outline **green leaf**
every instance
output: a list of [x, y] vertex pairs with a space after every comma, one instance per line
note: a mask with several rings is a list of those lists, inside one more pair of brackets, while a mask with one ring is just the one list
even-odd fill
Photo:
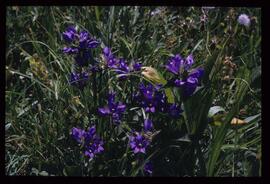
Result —
[[215, 121], [211, 123], [212, 125], [217, 126], [221, 126], [222, 124], [222, 122], [220, 121]]
[[251, 122], [261, 116], [261, 113], [258, 114], [253, 116], [247, 117], [249, 118], [244, 119], [244, 121], [248, 123]]

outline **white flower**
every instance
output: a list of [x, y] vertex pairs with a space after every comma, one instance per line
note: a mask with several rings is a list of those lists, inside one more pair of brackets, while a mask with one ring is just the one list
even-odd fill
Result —
[[155, 8], [155, 10], [151, 12], [151, 16], [155, 16], [161, 13], [161, 10], [157, 8], [156, 10]]
[[238, 18], [238, 20], [239, 24], [243, 25], [247, 27], [250, 25], [250, 18], [245, 14], [241, 14]]

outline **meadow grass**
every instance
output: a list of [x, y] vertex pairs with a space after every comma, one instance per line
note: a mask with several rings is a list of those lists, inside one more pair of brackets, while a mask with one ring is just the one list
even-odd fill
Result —
[[[86, 7], [26, 7], [14, 6], [7, 7], [6, 22], [6, 60], [5, 115], [5, 167], [6, 175], [106, 176], [146, 176], [144, 166], [150, 159], [153, 164], [153, 176], [261, 176], [261, 10], [257, 8], [248, 8], [216, 7], [212, 9], [197, 7], [140, 7], [136, 6]], [[145, 66], [152, 66], [166, 79], [171, 77], [164, 67], [170, 57], [178, 53], [184, 56], [192, 53], [195, 61], [193, 68], [202, 66], [204, 70], [202, 84], [189, 99], [184, 101], [176, 88], [170, 88], [176, 102], [183, 102], [182, 106], [184, 111], [179, 119], [171, 119], [162, 114], [145, 113], [143, 109], [137, 106], [132, 106], [132, 94], [136, 91], [139, 82], [154, 83], [140, 73], [130, 74], [127, 80], [118, 80], [118, 76], [111, 70], [104, 70], [91, 75], [87, 85], [82, 91], [69, 84], [69, 75], [75, 69], [73, 58], [61, 52], [65, 44], [62, 34], [70, 24], [76, 26], [81, 30], [86, 30], [101, 42], [101, 47], [92, 50], [95, 61], [102, 62], [102, 47], [109, 46], [115, 55], [129, 61], [138, 60]], [[84, 156], [79, 146], [70, 134], [73, 127], [88, 128], [92, 124], [96, 125], [97, 133], [104, 141], [104, 152], [90, 160]], [[154, 121], [155, 130], [162, 130], [154, 139], [146, 155], [135, 156], [129, 146], [128, 135], [132, 129], [139, 129], [143, 121], [147, 115]], [[117, 91], [117, 99], [128, 104], [123, 120], [119, 126], [114, 126], [110, 119], [98, 116], [97, 108], [106, 105], [107, 95], [110, 89]], [[248, 27], [237, 23], [238, 16], [243, 13], [247, 14], [252, 22]], [[234, 125], [230, 123], [234, 117], [243, 120], [245, 124]], [[237, 66], [233, 69], [228, 69], [225, 63], [231, 62]], [[221, 110], [215, 106], [220, 106], [227, 113], [220, 114]], [[31, 61], [34, 55], [38, 58], [36, 63]], [[209, 118], [209, 109], [215, 112]]]

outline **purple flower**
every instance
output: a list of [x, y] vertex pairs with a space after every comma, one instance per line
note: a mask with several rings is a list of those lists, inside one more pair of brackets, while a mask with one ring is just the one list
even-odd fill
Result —
[[119, 67], [118, 67], [121, 71], [121, 73], [128, 73], [129, 71], [129, 67], [126, 61], [122, 58], [119, 60]]
[[129, 138], [130, 140], [130, 146], [133, 151], [135, 154], [138, 153], [145, 153], [147, 147], [150, 143], [148, 139], [141, 134], [137, 132], [134, 132], [134, 136], [130, 136]]
[[119, 60], [117, 58], [116, 59], [112, 53], [110, 48], [106, 47], [103, 49], [103, 54], [105, 58], [107, 66], [107, 67], [115, 69], [119, 68], [118, 67]]
[[167, 65], [165, 65], [166, 69], [170, 72], [176, 75], [178, 75], [180, 71], [180, 67], [182, 63], [182, 57], [178, 54], [176, 55], [175, 56], [170, 58]]
[[154, 113], [156, 111], [155, 102], [147, 102], [149, 103], [145, 103], [144, 108], [145, 106], [145, 112], [150, 112]]
[[103, 54], [107, 67], [114, 70], [117, 74], [120, 74], [120, 79], [125, 79], [128, 77], [124, 75], [121, 76], [121, 74], [127, 74], [132, 71], [138, 71], [140, 70], [142, 65], [141, 64], [136, 62], [131, 66], [129, 66], [128, 62], [123, 58], [118, 58], [113, 55], [110, 48], [109, 47], [105, 47], [103, 50]]
[[102, 141], [98, 138], [96, 137], [90, 141], [88, 145], [85, 146], [85, 152], [84, 154], [89, 157], [92, 158], [97, 154], [102, 152], [103, 150], [104, 152], [103, 143], [104, 145], [103, 141]]
[[152, 174], [153, 170], [153, 166], [152, 162], [148, 161], [145, 165], [144, 167], [144, 171], [148, 174]]
[[146, 131], [152, 131], [153, 127], [153, 124], [151, 120], [149, 119], [145, 119], [144, 122], [144, 131], [148, 132]]
[[198, 68], [192, 71], [191, 72], [189, 75], [189, 77], [198, 78], [196, 79], [201, 79], [204, 73], [204, 69], [202, 68]]
[[115, 93], [111, 92], [108, 96], [108, 105], [102, 108], [98, 108], [98, 110], [101, 116], [111, 116], [113, 121], [115, 124], [119, 124], [121, 119], [122, 115], [126, 108], [126, 105], [121, 102], [115, 102]]
[[140, 85], [139, 83], [139, 88], [145, 99], [150, 100], [154, 98], [154, 94], [156, 90], [153, 86], [153, 85], [150, 84], [146, 86], [145, 87], [143, 83], [141, 83]]
[[191, 54], [186, 58], [185, 59], [183, 58], [178, 54], [174, 56], [169, 59], [167, 65], [165, 65], [166, 69], [170, 72], [176, 75], [180, 75], [183, 70], [187, 71], [188, 70], [189, 70], [194, 62], [193, 57]]
[[104, 150], [103, 145], [104, 144], [102, 140], [96, 135], [96, 130], [95, 126], [93, 126], [89, 128], [88, 131], [85, 131], [78, 128], [73, 127], [72, 130], [72, 135], [75, 140], [82, 145], [85, 151], [84, 154], [89, 157], [92, 158], [97, 154], [102, 152]]
[[88, 73], [84, 72], [80, 73], [73, 72], [70, 74], [70, 78], [69, 83], [74, 86], [79, 87], [77, 88], [82, 89], [87, 85], [87, 81], [89, 77]]
[[133, 65], [133, 70], [136, 71], [140, 71], [142, 67], [142, 64], [137, 62], [136, 61]]
[[96, 130], [95, 126], [93, 126], [89, 128], [88, 131], [84, 133], [85, 141], [88, 142], [92, 140], [95, 135], [96, 131]]
[[161, 112], [166, 112], [167, 108], [167, 105], [168, 101], [167, 103], [167, 98], [164, 92], [162, 91], [159, 91], [155, 92], [155, 100], [157, 103], [157, 109]]
[[66, 31], [61, 35], [63, 35], [63, 39], [69, 43], [73, 41], [74, 41], [74, 40], [76, 36], [76, 31], [74, 27], [73, 26], [69, 26], [71, 27], [68, 27]]
[[204, 69], [200, 68], [195, 69], [190, 72], [189, 71], [194, 62], [193, 56], [190, 54], [187, 58], [183, 59], [182, 60], [180, 55], [177, 55], [169, 59], [168, 64], [165, 66], [169, 72], [175, 74], [175, 77], [169, 82], [175, 85], [173, 86], [179, 87], [181, 88], [183, 92], [182, 93], [184, 98], [191, 96], [196, 89], [199, 84], [199, 82], [202, 77], [204, 73]]
[[169, 107], [168, 111], [171, 117], [175, 118], [179, 118], [181, 113], [183, 112], [183, 111], [180, 106], [179, 106], [176, 104], [171, 104]]
[[238, 20], [239, 24], [243, 25], [247, 27], [250, 25], [250, 17], [249, 19], [248, 15], [244, 14], [241, 14], [238, 18]]
[[139, 84], [139, 92], [135, 95], [135, 99], [140, 106], [144, 108], [146, 112], [151, 112], [153, 113], [157, 111], [165, 112], [166, 108], [167, 98], [163, 91], [159, 91], [157, 90], [161, 87], [159, 86], [154, 86], [150, 84], [146, 86], [143, 83]]
[[75, 140], [79, 143], [82, 143], [82, 140], [84, 136], [85, 132], [85, 131], [78, 128], [73, 127], [72, 129], [72, 133], [71, 134]]
[[87, 31], [82, 31], [81, 33], [80, 31], [79, 40], [79, 46], [81, 49], [92, 48], [96, 48], [99, 44], [99, 42], [93, 38], [91, 38]]
[[64, 53], [71, 54], [77, 54], [79, 52], [77, 48], [68, 47], [64, 47], [63, 50]]
[[[122, 58], [119, 60], [118, 67], [116, 70], [116, 73], [121, 74], [128, 74], [130, 71], [129, 67], [125, 60]], [[126, 76], [120, 76], [120, 80], [126, 79], [128, 77]]]
[[146, 112], [151, 112], [153, 113], [157, 111], [162, 112], [166, 112], [167, 106], [167, 98], [164, 92], [165, 91], [157, 91], [159, 90], [161, 86], [157, 85], [158, 86], [152, 86], [154, 85], [150, 84], [146, 86], [141, 83], [139, 86], [139, 94], [138, 92], [136, 96], [135, 94], [135, 100], [144, 108]]
[[193, 57], [191, 54], [184, 60], [184, 64], [183, 62], [186, 71], [190, 69], [193, 63], [194, 63]]
[[63, 53], [70, 54], [74, 55], [74, 58], [77, 64], [82, 67], [82, 66], [86, 66], [88, 65], [91, 58], [92, 58], [91, 54], [90, 49], [95, 48], [100, 44], [95, 38], [91, 37], [87, 31], [82, 31], [78, 33], [75, 29], [74, 27], [69, 27], [63, 34], [63, 38], [68, 42], [68, 46], [64, 47], [63, 49]]

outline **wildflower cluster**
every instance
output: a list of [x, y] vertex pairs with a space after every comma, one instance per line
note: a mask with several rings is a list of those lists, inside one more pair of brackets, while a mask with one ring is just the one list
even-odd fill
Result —
[[174, 85], [175, 87], [179, 87], [182, 91], [182, 95], [185, 99], [186, 98], [192, 95], [200, 83], [200, 80], [203, 75], [204, 71], [203, 68], [198, 68], [190, 71], [191, 66], [194, 62], [193, 57], [194, 56], [190, 55], [186, 58], [183, 58], [178, 54], [169, 59], [168, 63], [165, 66], [168, 71], [171, 72], [174, 76], [170, 81], [170, 83]]
[[134, 132], [133, 135], [130, 136], [130, 146], [132, 150], [133, 150], [135, 154], [138, 153], [145, 153], [146, 149], [146, 148], [150, 143], [148, 139], [141, 133], [137, 132]]
[[167, 97], [164, 91], [163, 91], [159, 89], [163, 86], [160, 85], [154, 86], [152, 84], [146, 85], [140, 82], [139, 86], [139, 90], [134, 96], [134, 97], [136, 101], [140, 106], [144, 108], [145, 112], [148, 112], [153, 113], [158, 112], [167, 113], [173, 117], [179, 117], [179, 116], [182, 111], [180, 107], [176, 104], [172, 104], [168, 103]]
[[91, 126], [87, 131], [74, 127], [73, 128], [71, 133], [73, 138], [81, 145], [83, 146], [85, 156], [87, 156], [91, 158], [94, 158], [95, 155], [102, 152], [104, 150], [103, 146], [103, 142], [96, 134], [96, 130], [95, 126]]
[[[90, 65], [91, 72], [97, 70], [97, 63], [93, 58], [91, 49], [95, 48], [100, 44], [95, 38], [91, 37], [87, 31], [83, 31], [79, 32], [78, 33], [74, 26], [71, 26], [67, 28], [67, 30], [62, 34], [63, 38], [67, 44], [68, 45], [63, 48], [63, 52], [66, 54], [74, 56], [75, 64], [76, 66], [81, 67], [87, 67]], [[79, 71], [73, 72], [70, 74], [70, 78], [69, 83], [81, 89], [83, 89], [89, 77], [87, 71], [83, 71], [80, 67]]]
[[99, 113], [103, 116], [110, 116], [112, 119], [113, 123], [118, 124], [119, 124], [121, 119], [122, 115], [126, 108], [126, 105], [121, 102], [116, 102], [115, 99], [115, 94], [117, 93], [111, 92], [108, 96], [108, 105], [102, 108], [98, 108]]
[[[165, 90], [164, 81], [165, 81], [154, 68], [148, 67], [142, 67], [142, 64], [134, 61], [130, 64], [123, 58], [117, 58], [112, 52], [110, 48], [106, 47], [102, 49], [102, 55], [105, 66], [104, 70], [108, 69], [113, 71], [118, 75], [120, 79], [126, 79], [127, 75], [132, 72], [141, 72], [141, 75], [156, 83], [151, 83], [145, 84], [141, 82], [138, 86], [136, 91], [132, 93], [134, 99], [138, 106], [142, 107], [145, 112], [148, 113], [147, 117], [144, 117], [143, 128], [140, 132], [131, 129], [131, 133], [129, 133], [129, 145], [134, 154], [146, 154], [147, 148], [151, 145], [152, 139], [157, 132], [154, 128], [152, 120], [148, 118], [150, 114], [159, 113], [167, 114], [170, 118], [179, 118], [182, 112], [181, 105], [173, 101], [169, 100]], [[62, 35], [68, 46], [64, 47], [63, 52], [70, 55], [74, 56], [75, 66], [79, 66], [79, 72], [72, 72], [70, 78], [70, 83], [80, 89], [83, 89], [87, 83], [89, 76], [89, 69], [84, 68], [90, 66], [90, 72], [95, 72], [99, 71], [99, 67], [93, 58], [91, 49], [95, 48], [100, 44], [97, 40], [93, 38], [85, 31], [78, 32], [74, 27], [69, 27]], [[186, 58], [182, 58], [179, 54], [170, 58], [168, 64], [164, 67], [175, 76], [167, 82], [170, 84], [181, 89], [182, 95], [184, 97], [188, 97], [192, 95], [199, 84], [200, 86], [200, 80], [203, 74], [203, 69], [201, 68], [194, 69], [190, 71], [191, 67], [194, 62], [192, 55], [190, 55]], [[95, 155], [104, 151], [103, 142], [96, 134], [96, 129], [94, 125], [86, 131], [75, 127], [72, 130], [72, 137], [84, 148], [84, 155], [94, 159]], [[110, 91], [107, 100], [107, 105], [97, 108], [99, 115], [103, 117], [109, 117], [111, 122], [118, 126], [121, 122], [127, 107], [125, 103], [116, 100], [116, 92]], [[150, 161], [145, 164], [144, 171], [149, 174], [152, 174], [152, 162]]]
[[[154, 132], [153, 121], [147, 118], [144, 121], [143, 131], [139, 132], [133, 131], [129, 138], [130, 143], [129, 143], [131, 148], [135, 154], [141, 153], [146, 154], [146, 149], [151, 143], [152, 139], [153, 138], [145, 135], [150, 134], [151, 134]], [[152, 164], [150, 161], [146, 163], [144, 167], [144, 171], [148, 174], [152, 174], [153, 168], [152, 169]]]
[[[118, 58], [113, 55], [110, 48], [106, 47], [103, 50], [103, 56], [106, 63], [105, 63], [108, 68], [113, 69], [118, 74], [128, 74], [130, 72], [136, 71], [140, 71], [142, 66], [142, 64], [138, 62], [133, 62], [133, 63], [130, 67], [127, 62], [124, 58]], [[124, 76], [120, 77], [123, 79], [126, 77]]]

